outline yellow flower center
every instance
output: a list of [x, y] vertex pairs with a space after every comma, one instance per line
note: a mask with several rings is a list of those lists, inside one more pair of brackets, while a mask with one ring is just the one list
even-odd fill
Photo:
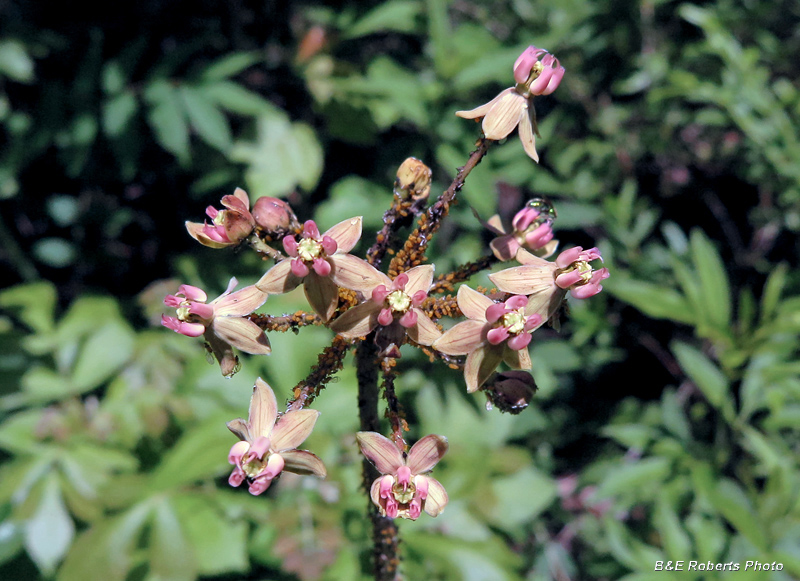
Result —
[[242, 463], [242, 469], [248, 477], [252, 478], [256, 478], [262, 472], [266, 465], [269, 458], [269, 453], [266, 453], [263, 459], [254, 458], [248, 462]]
[[567, 273], [572, 272], [576, 270], [580, 272], [581, 276], [582, 283], [575, 283], [578, 284], [586, 283], [591, 280], [592, 276], [593, 270], [589, 263], [585, 261], [576, 261], [568, 267], [559, 272], [562, 273]]
[[323, 249], [321, 244], [312, 238], [303, 238], [298, 244], [297, 248], [298, 256], [305, 261], [311, 261], [316, 258], [319, 258], [323, 253]]
[[395, 312], [401, 312], [403, 313], [407, 311], [411, 305], [411, 299], [403, 290], [395, 290], [388, 295], [386, 299], [388, 306]]
[[411, 480], [405, 489], [397, 481], [392, 487], [392, 493], [396, 501], [401, 504], [407, 504], [412, 500], [416, 492], [415, 484]]
[[524, 313], [524, 309], [521, 308], [504, 315], [501, 320], [503, 326], [512, 334], [518, 334], [524, 331], [526, 317]]

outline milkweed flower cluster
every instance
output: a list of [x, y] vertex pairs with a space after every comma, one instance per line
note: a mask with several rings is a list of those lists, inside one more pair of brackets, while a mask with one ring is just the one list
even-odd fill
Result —
[[[449, 502], [444, 486], [429, 474], [448, 451], [447, 437], [432, 434], [422, 437], [408, 450], [402, 433], [408, 429], [394, 390], [402, 345], [413, 347], [462, 370], [468, 393], [484, 390], [492, 403], [502, 410], [517, 414], [529, 404], [536, 390], [528, 349], [538, 329], [548, 323], [554, 324], [568, 293], [572, 299], [587, 299], [599, 293], [609, 273], [597, 248], [568, 247], [551, 260], [559, 244], [554, 235], [555, 208], [546, 198], [533, 198], [506, 223], [495, 215], [484, 224], [495, 236], [489, 245], [491, 254], [435, 278], [435, 265], [425, 264], [427, 248], [469, 173], [490, 147], [517, 127], [525, 152], [536, 161], [534, 97], [552, 93], [560, 84], [565, 70], [548, 51], [531, 46], [522, 53], [512, 68], [515, 85], [476, 109], [456, 113], [462, 118], [481, 119], [484, 138], [446, 192], [427, 208], [432, 176], [427, 165], [411, 157], [398, 170], [392, 206], [384, 215], [384, 226], [363, 259], [354, 253], [363, 233], [361, 215], [346, 219], [322, 232], [314, 219], [300, 223], [288, 203], [274, 198], [259, 198], [251, 208], [248, 194], [240, 189], [221, 199], [222, 210], [209, 206], [206, 212], [211, 222], [185, 224], [190, 235], [209, 248], [230, 248], [247, 243], [264, 258], [276, 261], [254, 284], [234, 292], [236, 278], [222, 295], [209, 302], [205, 290], [185, 284], [163, 301], [177, 313], [163, 316], [161, 324], [183, 335], [203, 338], [227, 377], [240, 369], [234, 348], [252, 355], [272, 352], [265, 332], [298, 331], [306, 324], [325, 325], [334, 337], [308, 376], [295, 387], [284, 414], [279, 413], [276, 394], [263, 378], [256, 379], [247, 419], [235, 419], [226, 425], [238, 438], [227, 456], [233, 468], [228, 481], [235, 488], [246, 483], [251, 494], [262, 495], [284, 471], [324, 478], [328, 474], [320, 457], [298, 447], [309, 437], [321, 414], [308, 407], [342, 366], [346, 353], [357, 343], [369, 348], [356, 349], [360, 406], [378, 404], [377, 374], [361, 373], [372, 364], [383, 374], [382, 388], [392, 429], [391, 440], [365, 424], [355, 437], [362, 454], [380, 474], [369, 486], [375, 515], [416, 520], [423, 512], [437, 517]], [[310, 311], [280, 316], [255, 313], [270, 296], [289, 292], [302, 285]], [[466, 282], [475, 274], [499, 261], [519, 263], [488, 275], [498, 290], [487, 292]], [[397, 239], [400, 230], [410, 225], [414, 216], [420, 217], [404, 244]], [[388, 267], [381, 271], [381, 261], [390, 255]]]

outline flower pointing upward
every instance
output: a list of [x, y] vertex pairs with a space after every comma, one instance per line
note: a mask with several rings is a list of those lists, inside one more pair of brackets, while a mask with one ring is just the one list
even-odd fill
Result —
[[247, 480], [250, 494], [258, 495], [266, 491], [273, 481], [283, 470], [303, 475], [315, 475], [322, 478], [326, 476], [325, 466], [317, 456], [310, 452], [296, 449], [311, 433], [320, 411], [307, 409], [290, 411], [278, 417], [277, 402], [274, 392], [266, 382], [257, 378], [251, 400], [248, 420], [236, 419], [227, 423], [228, 429], [241, 440], [230, 449], [228, 461], [235, 466], [229, 478], [229, 485], [237, 487]]
[[362, 452], [382, 475], [372, 483], [370, 494], [373, 501], [382, 515], [392, 518], [398, 517], [416, 520], [423, 510], [431, 516], [435, 517], [443, 511], [448, 501], [446, 490], [437, 480], [427, 475], [448, 450], [448, 442], [444, 436], [430, 435], [424, 437], [412, 446], [407, 456], [389, 439], [376, 432], [357, 432], [357, 439]]
[[508, 136], [518, 126], [520, 140], [527, 155], [538, 162], [539, 158], [535, 145], [535, 137], [538, 133], [533, 102], [533, 96], [550, 94], [558, 87], [565, 72], [558, 60], [544, 49], [530, 46], [520, 56], [515, 63], [513, 68], [516, 85], [503, 91], [491, 101], [470, 111], [458, 111], [455, 115], [468, 119], [483, 118], [482, 127], [485, 138], [492, 140], [499, 140]]

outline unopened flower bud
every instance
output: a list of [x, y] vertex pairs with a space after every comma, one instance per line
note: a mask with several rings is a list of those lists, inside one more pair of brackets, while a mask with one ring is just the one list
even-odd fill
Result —
[[282, 200], [272, 197], [265, 196], [258, 199], [253, 206], [252, 214], [258, 227], [269, 233], [276, 233], [280, 234], [295, 229], [298, 223], [295, 215], [288, 203]]
[[402, 163], [397, 172], [397, 177], [395, 185], [395, 192], [402, 196], [404, 192], [415, 200], [427, 198], [430, 192], [431, 179], [432, 173], [431, 169], [418, 159], [409, 157]]
[[494, 378], [489, 380], [484, 390], [494, 406], [506, 413], [517, 414], [527, 407], [538, 388], [531, 374], [525, 371], [512, 370], [496, 374]]

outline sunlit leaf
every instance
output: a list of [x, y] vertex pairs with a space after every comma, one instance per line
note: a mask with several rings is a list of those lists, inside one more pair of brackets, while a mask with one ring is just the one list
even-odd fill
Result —
[[25, 546], [28, 553], [39, 568], [46, 574], [52, 573], [63, 558], [72, 542], [75, 532], [75, 526], [66, 509], [56, 478], [49, 478], [45, 484], [38, 508], [31, 519], [27, 522], [25, 530]]

